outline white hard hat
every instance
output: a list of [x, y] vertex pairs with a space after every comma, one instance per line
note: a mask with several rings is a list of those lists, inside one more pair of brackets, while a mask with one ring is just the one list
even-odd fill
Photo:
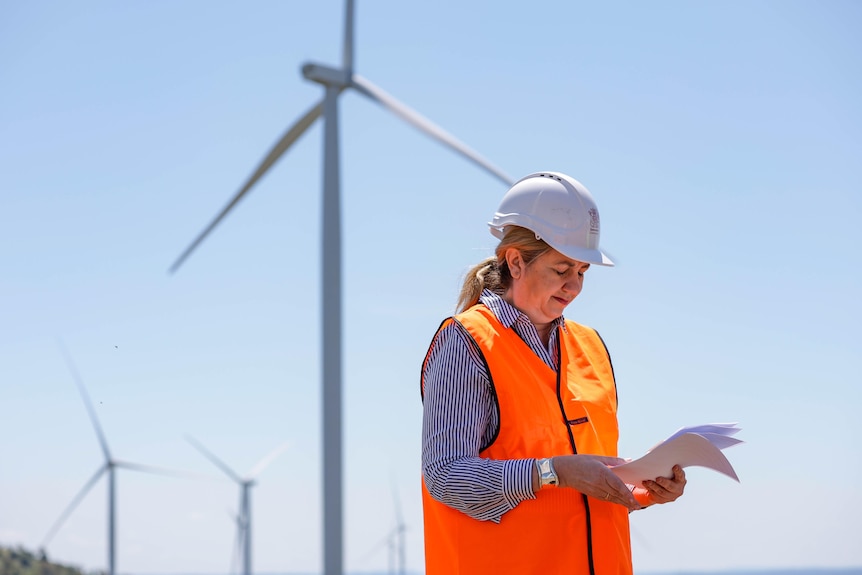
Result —
[[502, 239], [506, 225], [515, 225], [529, 229], [540, 239], [562, 254], [574, 260], [597, 265], [614, 266], [613, 262], [599, 250], [600, 223], [598, 210], [592, 196], [585, 186], [570, 176], [555, 172], [537, 172], [520, 179], [505, 194], [489, 226], [493, 235]]

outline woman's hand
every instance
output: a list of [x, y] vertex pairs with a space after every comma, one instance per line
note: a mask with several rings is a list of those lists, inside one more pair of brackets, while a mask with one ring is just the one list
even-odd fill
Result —
[[611, 471], [609, 468], [626, 462], [620, 458], [592, 455], [565, 455], [552, 457], [552, 463], [558, 477], [559, 486], [571, 488], [596, 499], [608, 501], [625, 506], [631, 511], [642, 507], [633, 496], [626, 484]]
[[653, 481], [645, 479], [642, 483], [648, 493], [650, 502], [660, 504], [674, 501], [683, 494], [686, 483], [685, 473], [679, 465], [675, 465], [672, 470], [673, 474], [673, 478], [658, 477]]

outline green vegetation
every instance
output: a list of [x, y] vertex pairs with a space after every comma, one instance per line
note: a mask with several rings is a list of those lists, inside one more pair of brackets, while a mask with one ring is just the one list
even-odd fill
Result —
[[87, 573], [76, 567], [57, 564], [49, 561], [44, 550], [34, 554], [20, 547], [13, 549], [0, 546], [0, 575], [101, 575], [97, 573]]

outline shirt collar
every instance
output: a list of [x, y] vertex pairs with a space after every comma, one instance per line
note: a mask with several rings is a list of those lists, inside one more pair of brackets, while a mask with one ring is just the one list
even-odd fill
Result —
[[[479, 301], [491, 310], [504, 327], [510, 328], [520, 319], [532, 323], [526, 315], [503, 299], [500, 295], [486, 288], [480, 296]], [[566, 331], [565, 320], [561, 315], [552, 322], [552, 329], [561, 326]]]

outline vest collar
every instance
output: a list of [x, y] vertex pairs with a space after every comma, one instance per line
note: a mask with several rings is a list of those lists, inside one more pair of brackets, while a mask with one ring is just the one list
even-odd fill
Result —
[[[505, 328], [511, 328], [518, 320], [523, 321], [530, 322], [528, 316], [507, 302], [498, 294], [488, 289], [484, 289], [480, 296], [479, 301], [493, 312], [496, 317]], [[563, 331], [567, 331], [564, 317], [560, 316], [552, 322], [552, 331], [561, 326]]]

